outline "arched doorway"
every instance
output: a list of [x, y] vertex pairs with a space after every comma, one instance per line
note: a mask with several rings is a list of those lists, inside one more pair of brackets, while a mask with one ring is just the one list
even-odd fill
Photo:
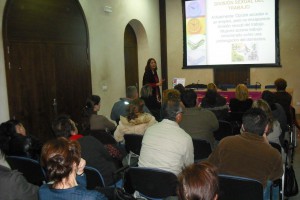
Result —
[[125, 77], [126, 87], [134, 85], [138, 88], [139, 88], [138, 82], [139, 84], [138, 67], [138, 56], [137, 39], [134, 30], [130, 24], [127, 24], [124, 35], [124, 45], [125, 73]]
[[57, 113], [65, 113], [70, 115], [75, 121], [79, 122], [82, 110], [87, 96], [91, 94], [91, 74], [89, 61], [88, 30], [84, 14], [78, 0], [45, 0], [41, 1], [31, 0], [10, 0], [6, 3], [3, 20], [3, 34], [7, 82], [9, 106], [10, 117], [18, 119], [23, 122], [29, 133], [34, 134], [44, 141], [52, 137], [51, 128], [51, 122]]

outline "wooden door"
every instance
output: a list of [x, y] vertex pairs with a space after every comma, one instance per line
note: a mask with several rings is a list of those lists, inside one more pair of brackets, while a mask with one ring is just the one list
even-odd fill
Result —
[[[81, 114], [86, 99], [91, 93], [91, 74], [89, 60], [88, 30], [84, 14], [78, 0], [44, 0], [40, 1], [34, 0], [10, 0], [6, 3], [3, 22], [3, 34], [5, 58], [7, 86], [8, 92], [10, 117], [21, 120], [24, 124], [29, 133], [37, 136], [43, 141], [52, 137], [51, 124], [55, 116], [55, 110], [58, 114], [63, 113], [68, 114], [76, 121], [80, 124]], [[53, 106], [55, 98], [56, 108]]]
[[22, 121], [28, 133], [34, 133], [36, 136], [45, 140], [50, 138], [53, 136], [51, 132], [51, 122], [54, 116], [52, 104], [55, 97], [56, 90], [55, 81], [55, 70], [53, 66], [50, 66], [48, 60], [44, 57], [52, 57], [45, 53], [45, 46], [40, 44], [24, 43], [11, 43], [9, 47], [9, 65], [6, 71], [7, 79], [8, 91], [9, 109], [11, 117]]
[[138, 58], [137, 41], [135, 33], [133, 29], [130, 24], [128, 24], [125, 29], [124, 40], [124, 48], [125, 68], [125, 75], [126, 87], [134, 85], [138, 87], [139, 80], [138, 73]]

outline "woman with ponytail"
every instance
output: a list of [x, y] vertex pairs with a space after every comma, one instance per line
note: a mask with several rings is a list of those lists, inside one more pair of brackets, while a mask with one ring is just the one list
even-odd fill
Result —
[[102, 130], [111, 131], [115, 130], [115, 124], [108, 119], [104, 116], [102, 115], [98, 115], [97, 113], [100, 109], [100, 103], [101, 99], [100, 96], [96, 95], [93, 95], [86, 100], [86, 104], [84, 108], [83, 115], [83, 130]]

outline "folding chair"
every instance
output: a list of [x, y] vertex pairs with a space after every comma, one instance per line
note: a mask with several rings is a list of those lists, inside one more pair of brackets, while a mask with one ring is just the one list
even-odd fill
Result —
[[17, 170], [22, 173], [28, 182], [33, 184], [36, 185], [41, 186], [41, 185], [46, 183], [46, 177], [45, 172], [38, 161], [28, 158], [24, 157], [14, 156], [7, 156], [6, 159], [12, 170]]
[[131, 158], [134, 157], [139, 157], [141, 148], [142, 147], [142, 143], [143, 135], [133, 134], [126, 134], [124, 135], [125, 143], [125, 148], [128, 153], [129, 153], [128, 164], [129, 165], [131, 165]]
[[152, 168], [136, 167], [132, 167], [128, 169], [125, 175], [125, 184], [130, 184], [133, 190], [138, 192], [142, 197], [149, 199], [163, 199], [170, 196], [176, 196], [176, 189], [178, 181], [176, 175], [170, 172], [163, 170]]
[[205, 140], [199, 139], [197, 139], [193, 138], [192, 141], [193, 141], [194, 151], [194, 158], [195, 162], [200, 161], [200, 160], [208, 158], [212, 151], [210, 143]]
[[263, 188], [262, 184], [258, 181], [253, 179], [243, 177], [226, 175], [219, 175], [219, 191], [220, 191], [218, 200], [263, 200]]
[[219, 120], [219, 129], [215, 131], [214, 132], [214, 136], [217, 141], [219, 141], [225, 137], [229, 136], [234, 135], [233, 132], [233, 128], [230, 122], [222, 120]]
[[101, 174], [98, 170], [94, 168], [89, 166], [85, 166], [84, 173], [85, 171], [87, 182], [87, 189], [91, 189], [90, 190], [97, 188], [95, 187], [105, 187], [105, 183], [103, 178]]

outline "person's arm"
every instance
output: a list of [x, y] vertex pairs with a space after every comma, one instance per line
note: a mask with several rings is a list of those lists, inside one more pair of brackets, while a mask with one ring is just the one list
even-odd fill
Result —
[[115, 124], [105, 117], [103, 116], [104, 117], [103, 120], [103, 121], [105, 128], [106, 130], [106, 128], [110, 131], [112, 131], [116, 129], [116, 128]]
[[187, 166], [193, 163], [194, 163], [194, 150], [193, 143], [191, 138], [189, 138], [187, 142], [187, 148], [185, 161], [184, 165], [185, 163], [185, 166]]
[[80, 162], [77, 169], [76, 176], [76, 180], [78, 184], [79, 185], [80, 185], [86, 188], [87, 186], [86, 175], [84, 173], [84, 169], [86, 165], [86, 161], [82, 158], [81, 157]]

